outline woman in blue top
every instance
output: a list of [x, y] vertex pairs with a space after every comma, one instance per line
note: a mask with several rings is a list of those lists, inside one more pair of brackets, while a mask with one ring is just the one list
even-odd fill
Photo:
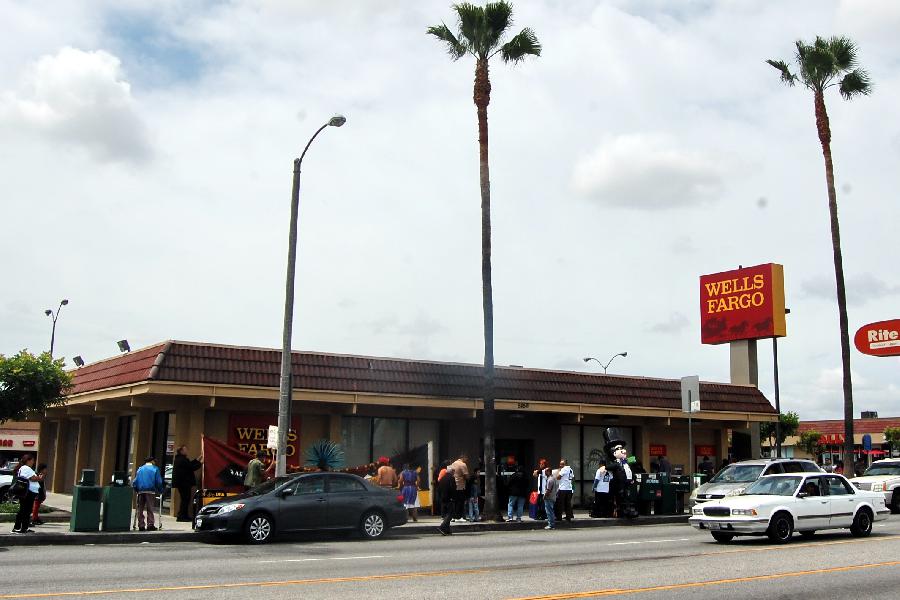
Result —
[[417, 509], [419, 506], [417, 481], [418, 477], [416, 470], [412, 469], [409, 463], [403, 464], [403, 470], [400, 475], [400, 485], [404, 503], [412, 520], [417, 523]]
[[31, 516], [34, 505], [35, 499], [40, 490], [40, 482], [44, 477], [43, 473], [39, 475], [33, 470], [34, 462], [34, 456], [30, 454], [24, 454], [22, 458], [15, 476], [17, 478], [27, 482], [28, 488], [25, 494], [20, 500], [20, 505], [19, 510], [16, 516], [13, 533], [29, 533], [34, 530], [29, 529], [31, 523]]

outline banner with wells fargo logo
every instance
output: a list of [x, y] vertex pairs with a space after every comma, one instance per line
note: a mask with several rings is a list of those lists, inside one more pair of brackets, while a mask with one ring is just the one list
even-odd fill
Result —
[[713, 274], [700, 276], [701, 340], [703, 344], [718, 344], [737, 340], [782, 337], [786, 335], [784, 286], [783, 266], [778, 264], [766, 264]]
[[[229, 419], [227, 445], [243, 453], [248, 454], [255, 451], [261, 459], [275, 456], [267, 447], [268, 429], [270, 425], [277, 425], [277, 415], [245, 414], [230, 414]], [[300, 417], [293, 416], [291, 422], [291, 428], [288, 433], [286, 453], [288, 466], [297, 467], [301, 464], [299, 432], [300, 428]]]

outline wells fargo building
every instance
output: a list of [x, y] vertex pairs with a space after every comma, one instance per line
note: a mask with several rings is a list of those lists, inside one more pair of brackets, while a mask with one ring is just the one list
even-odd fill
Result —
[[[108, 482], [114, 470], [132, 471], [148, 453], [171, 462], [173, 450], [184, 443], [192, 456], [199, 454], [201, 433], [247, 450], [253, 444], [264, 445], [267, 425], [276, 423], [280, 360], [280, 350], [169, 341], [75, 369], [74, 386], [64, 406], [48, 410], [41, 424], [42, 457], [52, 466], [49, 490], [68, 493], [84, 467], [97, 469], [99, 482]], [[481, 365], [476, 365], [304, 352], [293, 352], [295, 439], [291, 441], [293, 460], [302, 460], [303, 450], [316, 440], [327, 438], [343, 444], [348, 465], [366, 464], [381, 455], [390, 456], [431, 441], [439, 459], [452, 458], [463, 452], [474, 458], [481, 454]], [[611, 425], [622, 429], [634, 453], [648, 466], [653, 454], [666, 454], [673, 465], [688, 465], [687, 415], [681, 412], [680, 380], [675, 380], [498, 366], [496, 373], [496, 431], [498, 458], [513, 456], [517, 462], [532, 466], [540, 456], [555, 461], [565, 456], [582, 482], [575, 497], [589, 488], [603, 446], [602, 429]], [[732, 448], [733, 459], [750, 458], [759, 422], [775, 420], [775, 410], [755, 386], [702, 382], [700, 389], [701, 412], [693, 414], [694, 459], [707, 454], [718, 464]]]

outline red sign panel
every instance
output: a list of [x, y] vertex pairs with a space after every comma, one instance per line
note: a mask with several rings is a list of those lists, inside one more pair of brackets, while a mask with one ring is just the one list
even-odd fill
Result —
[[856, 333], [854, 340], [857, 349], [862, 353], [875, 356], [900, 356], [900, 319], [871, 323], [860, 328]]
[[700, 276], [701, 334], [701, 341], [705, 344], [718, 344], [737, 340], [782, 337], [786, 335], [783, 266], [778, 264], [769, 263], [761, 265], [713, 274]]
[[715, 446], [709, 445], [695, 445], [696, 456], [717, 456], [717, 451]]
[[650, 456], [667, 456], [667, 449], [666, 445], [662, 444], [650, 444], [649, 448], [649, 452]]
[[[229, 423], [227, 445], [241, 452], [248, 454], [255, 451], [260, 458], [272, 456], [272, 452], [267, 447], [268, 429], [269, 425], [277, 425], [277, 415], [245, 414], [232, 414], [229, 418]], [[296, 467], [301, 465], [300, 457], [299, 440], [300, 421], [299, 417], [292, 417], [292, 426], [288, 433], [286, 453], [288, 465]]]

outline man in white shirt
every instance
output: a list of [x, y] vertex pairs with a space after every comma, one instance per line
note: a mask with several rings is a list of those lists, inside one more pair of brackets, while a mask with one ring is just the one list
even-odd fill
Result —
[[555, 506], [556, 517], [560, 520], [563, 518], [563, 512], [565, 512], [565, 520], [572, 521], [574, 517], [572, 505], [574, 472], [572, 468], [568, 466], [567, 462], [564, 458], [560, 460], [560, 467], [557, 476], [559, 483], [559, 490]]

